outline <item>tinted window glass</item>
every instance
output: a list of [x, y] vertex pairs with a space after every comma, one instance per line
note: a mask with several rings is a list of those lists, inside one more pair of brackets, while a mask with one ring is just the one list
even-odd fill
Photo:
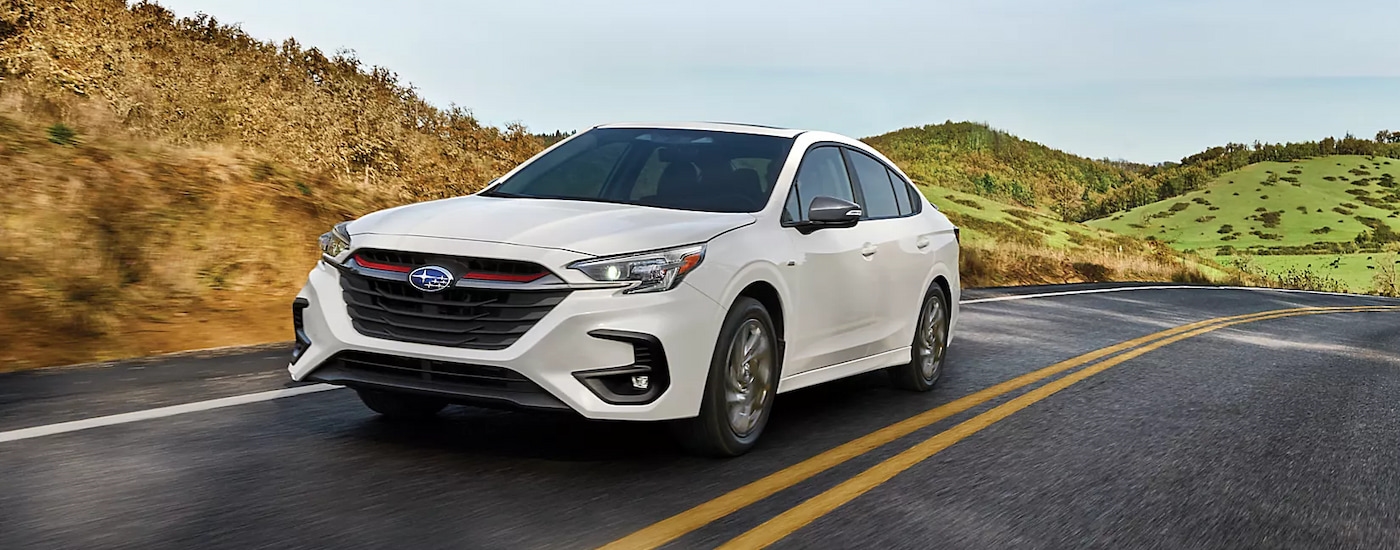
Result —
[[912, 213], [920, 213], [922, 208], [922, 203], [919, 199], [919, 192], [913, 185], [909, 183], [892, 170], [889, 170], [889, 176], [896, 190], [902, 190], [898, 195], [903, 197], [909, 202]]
[[482, 194], [487, 196], [562, 199], [624, 203], [679, 209], [718, 212], [757, 212], [766, 204], [773, 185], [764, 181], [770, 166], [779, 166], [793, 144], [791, 138], [734, 133], [693, 130], [602, 128], [588, 131], [524, 166], [515, 175]]
[[863, 217], [867, 219], [891, 218], [900, 216], [894, 190], [889, 183], [888, 170], [884, 165], [867, 155], [853, 150], [848, 150], [849, 158], [862, 192], [863, 202]]
[[826, 196], [853, 202], [852, 188], [840, 150], [835, 147], [819, 147], [808, 152], [804, 157], [797, 176], [798, 220], [807, 220], [808, 209], [813, 198], [820, 196]]
[[900, 178], [891, 171], [887, 169], [886, 174], [887, 178], [890, 182], [894, 191], [895, 199], [901, 216], [912, 214], [911, 199], [907, 187]]

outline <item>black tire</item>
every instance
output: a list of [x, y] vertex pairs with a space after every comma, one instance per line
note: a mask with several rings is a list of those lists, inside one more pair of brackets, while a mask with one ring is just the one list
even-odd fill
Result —
[[357, 393], [364, 404], [387, 419], [394, 420], [423, 420], [433, 417], [447, 406], [447, 402], [442, 400], [402, 393], [359, 389]]
[[[911, 348], [911, 360], [908, 364], [891, 367], [888, 371], [892, 383], [895, 387], [911, 391], [926, 392], [932, 390], [943, 373], [948, 341], [951, 312], [947, 297], [936, 283], [927, 290], [921, 305]], [[932, 354], [931, 366], [924, 360]]]
[[[674, 426], [678, 442], [691, 453], [710, 457], [728, 457], [739, 456], [750, 450], [758, 440], [769, 418], [780, 372], [781, 353], [778, 347], [778, 338], [770, 314], [760, 302], [741, 296], [726, 315], [713, 353], [699, 415], [694, 418], [677, 422]], [[731, 406], [727, 397], [732, 382], [737, 396], [744, 387], [753, 392], [753, 402], [742, 401], [737, 411], [749, 410], [747, 415], [736, 412], [736, 420], [731, 421]], [[766, 348], [760, 354], [755, 346], [754, 360], [746, 360], [741, 335], [760, 339]], [[731, 355], [738, 351], [740, 361], [731, 364]], [[753, 337], [752, 327], [758, 327], [761, 332]], [[743, 424], [747, 429], [735, 429], [735, 423]]]

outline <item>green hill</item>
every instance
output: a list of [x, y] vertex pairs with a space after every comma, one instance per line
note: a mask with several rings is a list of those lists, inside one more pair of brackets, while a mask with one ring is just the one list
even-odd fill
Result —
[[[1252, 255], [1260, 267], [1273, 271], [1308, 270], [1341, 280], [1352, 290], [1369, 290], [1377, 265], [1373, 258], [1400, 243], [1400, 160], [1374, 156], [1338, 155], [1288, 162], [1262, 162], [1220, 175], [1201, 189], [1087, 223], [1102, 229], [1159, 240], [1181, 250], [1193, 250], [1221, 256]], [[1369, 257], [1361, 262], [1351, 255]]]
[[951, 122], [904, 129], [864, 139], [902, 167], [913, 179], [922, 184], [952, 189], [1026, 206], [1044, 208], [1055, 212], [1065, 219], [1076, 219], [1088, 202], [1138, 178], [1136, 172], [1147, 166], [1087, 159], [1042, 145], [978, 123]]
[[964, 285], [968, 287], [1081, 282], [1128, 281], [1221, 282], [1235, 284], [1246, 282], [1239, 270], [1223, 268], [1209, 260], [1176, 251], [1161, 243], [1113, 233], [1075, 222], [1064, 221], [1045, 213], [942, 187], [920, 186], [925, 196], [962, 229], [961, 273]]

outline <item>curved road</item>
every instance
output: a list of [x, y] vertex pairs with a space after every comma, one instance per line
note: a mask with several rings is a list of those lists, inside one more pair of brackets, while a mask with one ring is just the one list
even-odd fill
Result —
[[[568, 548], [623, 547], [933, 548], [1400, 548], [1400, 316], [1399, 301], [1367, 297], [1204, 288], [1136, 289], [1044, 296], [1086, 286], [969, 291], [944, 380], [928, 395], [892, 390], [879, 373], [782, 395], [764, 440], [753, 453], [730, 461], [686, 457], [671, 444], [661, 426], [588, 422], [564, 416], [455, 408], [428, 425], [399, 425], [378, 420], [344, 389], [265, 399], [286, 386], [283, 349], [209, 357], [194, 356], [0, 375], [0, 548]], [[124, 414], [85, 429], [61, 423]]]

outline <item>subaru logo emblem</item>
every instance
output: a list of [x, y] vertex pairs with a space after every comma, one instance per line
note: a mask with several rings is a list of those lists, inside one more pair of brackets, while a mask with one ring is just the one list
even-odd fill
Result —
[[412, 271], [409, 275], [409, 283], [415, 288], [424, 292], [439, 292], [453, 285], [453, 275], [447, 269], [437, 266], [423, 266]]

